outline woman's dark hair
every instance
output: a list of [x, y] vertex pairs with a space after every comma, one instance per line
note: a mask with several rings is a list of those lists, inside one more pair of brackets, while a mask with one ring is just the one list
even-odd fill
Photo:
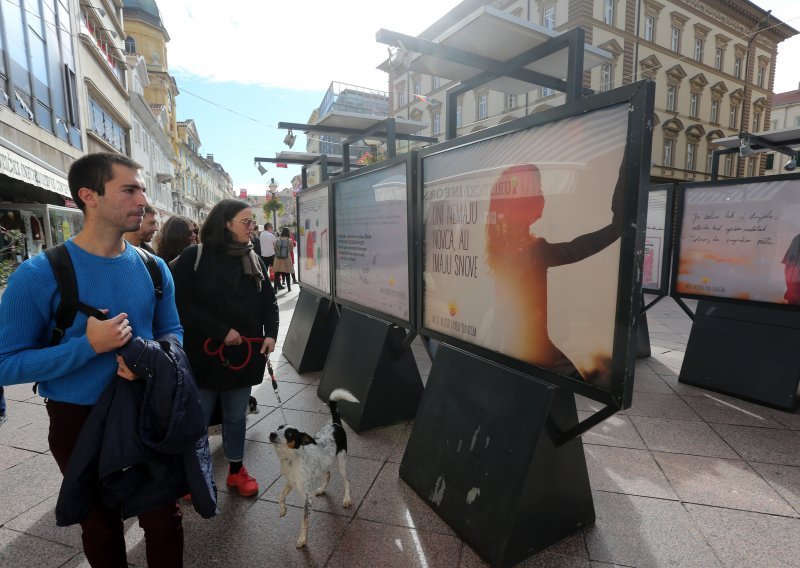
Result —
[[291, 235], [290, 230], [288, 227], [284, 227], [281, 232], [281, 237], [290, 237]]
[[228, 244], [236, 242], [233, 234], [227, 227], [227, 223], [234, 219], [237, 213], [251, 206], [246, 202], [241, 200], [231, 199], [226, 199], [217, 203], [211, 210], [203, 223], [200, 233], [201, 240], [204, 246], [211, 250], [218, 252], [223, 252], [227, 250]]
[[193, 228], [193, 223], [189, 218], [181, 216], [173, 216], [167, 220], [158, 232], [156, 239], [156, 245], [157, 255], [168, 262], [179, 256], [184, 249], [189, 245]]

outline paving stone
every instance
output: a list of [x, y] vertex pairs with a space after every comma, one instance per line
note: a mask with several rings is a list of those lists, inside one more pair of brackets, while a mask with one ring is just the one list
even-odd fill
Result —
[[724, 440], [705, 423], [696, 421], [646, 417], [642, 416], [631, 416], [630, 419], [649, 450], [707, 456], [721, 457], [735, 459], [739, 457]]
[[638, 495], [677, 500], [677, 496], [670, 486], [668, 481], [648, 451], [624, 448], [618, 448], [585, 444], [584, 449], [592, 489], [625, 494]]
[[55, 461], [51, 455], [43, 454], [0, 472], [0, 526], [59, 492], [61, 484], [62, 477]]
[[707, 393], [700, 397], [692, 396], [684, 398], [687, 404], [708, 423], [731, 424], [769, 428], [783, 428], [783, 425], [772, 416], [772, 412], [766, 407], [743, 401], [728, 396], [715, 393]]
[[79, 553], [77, 549], [27, 534], [14, 531], [0, 526], [0, 566], [19, 568], [53, 568], [61, 566]]
[[712, 427], [745, 461], [800, 466], [800, 445], [797, 432], [788, 430], [778, 430], [765, 428], [720, 424], [713, 424]]
[[[630, 417], [620, 414], [614, 414], [582, 435], [582, 439], [585, 444], [590, 444], [642, 449], [646, 449], [645, 443], [640, 436], [631, 422]], [[589, 412], [579, 411], [578, 414], [579, 420], [585, 420], [594, 414]]]
[[750, 464], [794, 509], [797, 514], [800, 514], [800, 467], [789, 466], [751, 462]]
[[672, 394], [660, 394], [645, 392], [633, 392], [632, 406], [625, 411], [629, 416], [642, 416], [688, 420], [702, 420], [678, 395]]

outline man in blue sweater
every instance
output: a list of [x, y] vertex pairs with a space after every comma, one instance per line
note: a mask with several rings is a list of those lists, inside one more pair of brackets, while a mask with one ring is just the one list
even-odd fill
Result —
[[[105, 312], [109, 319], [101, 320], [79, 313], [58, 345], [49, 347], [55, 312], [60, 300], [54, 275], [44, 252], [26, 261], [12, 274], [0, 305], [0, 385], [39, 382], [39, 393], [45, 398], [50, 419], [49, 446], [63, 474], [83, 424], [102, 391], [118, 375], [128, 379], [135, 379], [115, 351], [126, 344], [134, 334], [149, 340], [171, 333], [182, 340], [183, 334], [174, 301], [174, 284], [169, 270], [161, 259], [157, 259], [163, 282], [163, 299], [156, 300], [151, 277], [140, 256], [122, 237], [125, 232], [139, 230], [147, 203], [141, 166], [123, 155], [100, 153], [84, 156], [72, 164], [68, 178], [72, 198], [86, 216], [83, 230], [65, 244], [74, 265], [80, 301]], [[127, 565], [123, 526], [119, 511], [97, 502], [82, 524], [84, 553], [92, 567], [123, 567]], [[182, 566], [183, 532], [179, 505], [174, 502], [138, 517], [145, 534], [148, 566]]]

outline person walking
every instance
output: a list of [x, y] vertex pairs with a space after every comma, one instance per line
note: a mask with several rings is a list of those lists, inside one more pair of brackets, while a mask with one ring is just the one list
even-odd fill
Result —
[[275, 247], [275, 258], [273, 268], [275, 275], [275, 285], [277, 291], [282, 278], [288, 291], [291, 292], [291, 285], [290, 276], [294, 272], [293, 262], [291, 258], [292, 242], [289, 229], [285, 227], [281, 232], [281, 236], [276, 240]]
[[247, 410], [252, 386], [262, 383], [266, 365], [266, 358], [274, 349], [278, 331], [279, 314], [276, 297], [268, 279], [266, 266], [254, 252], [250, 237], [255, 226], [251, 209], [246, 202], [227, 198], [212, 208], [201, 229], [201, 245], [189, 247], [183, 251], [172, 267], [175, 280], [177, 305], [181, 320], [186, 330], [185, 348], [198, 385], [205, 418], [208, 425], [218, 399], [222, 408], [223, 448], [229, 467], [226, 485], [236, 488], [241, 496], [257, 495], [259, 486], [243, 464]]
[[156, 210], [151, 206], [147, 204], [144, 208], [144, 218], [138, 231], [127, 232], [122, 236], [127, 242], [144, 250], [152, 254], [156, 254], [149, 244], [158, 229], [158, 223], [156, 217]]
[[[261, 256], [263, 260], [268, 268], [272, 266], [275, 259], [275, 243], [277, 239], [273, 231], [273, 225], [267, 222], [264, 226], [264, 231], [262, 231], [259, 237], [260, 241]], [[277, 282], [277, 275], [275, 275], [275, 289], [278, 290], [284, 288]]]
[[[58, 286], [46, 254], [42, 253], [23, 263], [11, 276], [0, 306], [0, 386], [38, 382], [39, 395], [44, 397], [49, 418], [49, 448], [62, 473], [66, 470], [83, 425], [101, 394], [118, 374], [125, 376], [130, 372], [116, 353], [135, 334], [147, 340], [171, 335], [179, 341], [183, 335], [174, 301], [174, 284], [166, 263], [156, 258], [163, 284], [163, 298], [156, 299], [151, 276], [139, 253], [122, 238], [124, 233], [138, 231], [143, 221], [146, 202], [142, 166], [125, 156], [109, 153], [88, 154], [75, 161], [69, 170], [68, 183], [73, 200], [84, 213], [84, 228], [64, 245], [72, 262], [81, 302], [99, 310], [108, 318], [104, 320], [79, 312], [56, 345], [50, 345], [51, 332], [55, 327], [55, 306], [59, 304]], [[91, 508], [81, 523], [84, 552], [91, 567], [121, 567], [127, 565], [124, 529], [120, 510], [107, 506], [95, 495]], [[151, 568], [182, 566], [183, 532], [180, 508], [176, 500], [138, 516], [145, 535], [147, 562]]]
[[167, 263], [178, 257], [183, 250], [190, 245], [197, 244], [198, 231], [193, 223], [189, 218], [181, 216], [173, 216], [166, 221], [156, 237], [156, 245], [157, 255], [163, 259]]

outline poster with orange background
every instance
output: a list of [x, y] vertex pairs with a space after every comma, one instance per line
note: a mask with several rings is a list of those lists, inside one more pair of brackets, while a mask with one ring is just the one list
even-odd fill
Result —
[[675, 291], [681, 296], [712, 297], [779, 304], [800, 304], [800, 177], [793, 179], [768, 180], [726, 185], [686, 187], [683, 201]]

